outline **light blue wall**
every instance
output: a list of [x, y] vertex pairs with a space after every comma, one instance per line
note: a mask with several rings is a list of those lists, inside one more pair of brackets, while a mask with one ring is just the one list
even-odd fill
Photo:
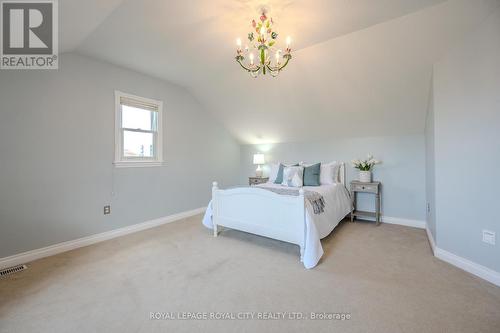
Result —
[[427, 213], [426, 219], [427, 225], [434, 239], [436, 239], [436, 227], [435, 212], [436, 208], [435, 201], [435, 168], [434, 127], [434, 106], [433, 83], [431, 80], [431, 85], [429, 95], [428, 108], [427, 112], [425, 133], [426, 155], [426, 196], [427, 200], [426, 215]]
[[[221, 125], [214, 121], [187, 91], [177, 86], [124, 69], [76, 55], [66, 54], [60, 58], [60, 69], [56, 71], [0, 71], [0, 258], [21, 252], [110, 230], [204, 206], [211, 197], [211, 182], [215, 178], [225, 185], [233, 185], [239, 176], [239, 146]], [[114, 89], [164, 101], [165, 110], [164, 125], [164, 148], [165, 166], [154, 168], [114, 168], [112, 164], [114, 157]], [[103, 216], [104, 204], [112, 204], [112, 215]]]
[[[368, 153], [372, 153], [377, 158], [382, 160], [383, 164], [376, 166], [373, 179], [383, 182], [382, 211], [384, 216], [424, 221], [425, 217], [425, 139], [423, 135], [366, 137], [354, 138], [333, 138], [328, 141], [304, 143], [287, 143], [264, 145], [244, 145], [241, 149], [241, 162], [243, 173], [240, 178], [242, 183], [249, 182], [247, 177], [255, 174], [255, 167], [252, 163], [253, 154], [260, 151], [265, 153], [266, 161], [273, 162], [295, 163], [300, 161], [309, 162], [328, 162], [334, 160], [348, 162], [355, 158], [363, 158]], [[373, 197], [361, 196], [359, 203], [359, 208], [373, 210]], [[348, 181], [357, 178], [357, 171], [347, 164]]]
[[[499, 173], [500, 167], [500, 11], [496, 10], [473, 34], [464, 37], [464, 42], [435, 65], [434, 72], [435, 179], [436, 199], [437, 244], [440, 248], [500, 272], [500, 245], [498, 241], [500, 230], [500, 218], [498, 213], [500, 181]], [[497, 246], [493, 246], [482, 242], [482, 228], [497, 232]]]

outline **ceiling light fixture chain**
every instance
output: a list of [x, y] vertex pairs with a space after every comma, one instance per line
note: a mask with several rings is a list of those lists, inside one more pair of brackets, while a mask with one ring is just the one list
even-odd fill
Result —
[[[287, 36], [286, 43], [286, 48], [283, 54], [282, 50], [275, 47], [276, 42], [278, 38], [278, 33], [273, 30], [273, 19], [267, 17], [265, 9], [262, 9], [260, 17], [258, 21], [252, 19], [252, 26], [253, 30], [247, 36], [250, 46], [246, 45], [242, 50], [242, 42], [240, 38], [237, 39], [237, 54], [235, 58], [241, 67], [248, 72], [255, 78], [260, 74], [265, 75], [268, 73], [272, 76], [275, 77], [287, 66], [292, 57], [290, 48], [291, 38]], [[257, 63], [254, 58], [254, 51], [258, 56]], [[274, 60], [271, 60], [270, 54], [274, 53]], [[245, 64], [247, 57], [249, 61]]]

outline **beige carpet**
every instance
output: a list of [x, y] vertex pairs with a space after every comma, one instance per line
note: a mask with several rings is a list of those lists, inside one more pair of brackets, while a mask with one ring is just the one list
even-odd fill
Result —
[[[376, 227], [370, 223], [342, 223], [333, 234], [323, 240], [326, 255], [314, 270], [305, 270], [298, 260], [299, 251], [297, 246], [234, 231], [225, 231], [216, 239], [200, 224], [201, 216], [191, 218], [139, 233], [33, 262], [27, 270], [0, 280], [0, 332], [191, 332], [195, 331], [234, 332], [256, 331], [267, 332], [318, 332], [322, 331], [357, 332], [500, 332], [500, 288], [449, 265], [433, 257], [423, 230], [387, 224]], [[194, 313], [199, 311], [208, 316], [212, 313], [239, 316], [238, 312], [252, 312], [257, 317], [263, 312], [300, 312], [307, 316], [312, 312], [349, 313], [350, 320], [262, 320], [150, 320], [150, 312], [172, 312], [177, 319], [178, 312]]]

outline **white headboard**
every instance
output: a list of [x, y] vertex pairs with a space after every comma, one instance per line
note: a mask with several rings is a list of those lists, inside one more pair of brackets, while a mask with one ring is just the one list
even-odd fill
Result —
[[339, 179], [341, 183], [345, 186], [346, 186], [346, 174], [345, 163], [343, 162], [340, 163], [339, 172]]

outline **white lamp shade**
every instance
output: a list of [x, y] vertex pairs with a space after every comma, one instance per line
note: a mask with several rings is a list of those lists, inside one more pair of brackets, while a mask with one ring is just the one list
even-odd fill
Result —
[[254, 154], [253, 157], [253, 164], [257, 165], [264, 164], [265, 164], [264, 154]]

